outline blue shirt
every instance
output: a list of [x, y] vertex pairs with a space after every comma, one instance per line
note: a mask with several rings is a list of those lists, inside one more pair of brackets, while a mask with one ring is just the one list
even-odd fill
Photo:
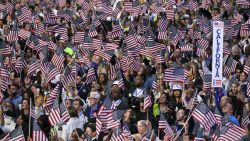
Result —
[[12, 102], [15, 106], [16, 107], [18, 107], [19, 103], [20, 105], [22, 101], [22, 96], [19, 94], [17, 95], [13, 98], [8, 98], [3, 101], [8, 101]]
[[236, 117], [232, 115], [230, 115], [229, 118], [229, 120], [233, 123], [238, 126], [240, 126], [240, 124]]

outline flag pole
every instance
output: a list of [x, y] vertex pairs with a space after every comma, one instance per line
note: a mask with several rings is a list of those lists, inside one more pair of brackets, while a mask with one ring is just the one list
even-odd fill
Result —
[[29, 128], [28, 137], [30, 138], [31, 124], [31, 105], [32, 101], [30, 97], [30, 104], [28, 105], [30, 105], [29, 109], [30, 107], [29, 111], [30, 109], [29, 114]]

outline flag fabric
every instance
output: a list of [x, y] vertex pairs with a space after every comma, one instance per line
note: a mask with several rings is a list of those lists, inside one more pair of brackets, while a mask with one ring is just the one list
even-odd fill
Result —
[[225, 66], [224, 71], [224, 75], [229, 76], [230, 76], [232, 72], [235, 72], [236, 67], [238, 63], [238, 62], [231, 57], [229, 57]]
[[177, 82], [175, 81], [184, 82], [185, 80], [184, 73], [184, 69], [182, 68], [176, 67], [178, 68], [170, 68], [165, 70], [164, 77], [164, 81], [169, 82], [174, 82], [172, 81]]
[[50, 112], [49, 116], [48, 120], [49, 118], [49, 124], [50, 122], [51, 126], [53, 126], [59, 123], [60, 123], [61, 119], [59, 106], [59, 102], [57, 98], [54, 102], [53, 106]]
[[217, 107], [216, 107], [214, 111], [214, 115], [217, 121], [218, 125], [222, 124], [221, 123], [222, 117], [221, 113]]
[[246, 132], [245, 129], [242, 128], [232, 123], [230, 123], [225, 126], [221, 127], [219, 139], [221, 141], [233, 141], [240, 140], [241, 138], [245, 133]]
[[70, 118], [70, 117], [69, 113], [64, 104], [65, 103], [61, 103], [60, 106], [61, 117], [63, 122], [66, 123], [67, 123], [67, 122]]
[[63, 54], [63, 49], [59, 48], [57, 48], [57, 49], [51, 60], [51, 61], [59, 70], [63, 65], [65, 58]]
[[241, 121], [241, 127], [243, 128], [247, 128], [247, 126], [250, 122], [249, 117], [249, 113], [244, 107], [243, 112], [243, 113]]
[[89, 84], [95, 80], [96, 80], [95, 69], [94, 68], [90, 68], [88, 71], [86, 78], [86, 83]]
[[10, 139], [7, 141], [25, 141], [25, 139], [21, 126], [20, 126], [16, 128], [15, 127], [14, 132], [13, 130], [10, 134]]
[[206, 130], [208, 131], [211, 127], [217, 123], [217, 121], [213, 113], [207, 106], [207, 105], [202, 102], [195, 108], [195, 109], [192, 114], [193, 118], [199, 122], [205, 129]]
[[47, 84], [48, 83], [58, 75], [60, 74], [60, 72], [51, 62], [49, 69], [47, 80]]
[[166, 119], [162, 113], [161, 112], [158, 126], [158, 129], [166, 129], [167, 128], [167, 124], [168, 124]]
[[212, 85], [212, 74], [204, 74], [203, 77], [203, 87], [207, 89], [210, 89]]
[[250, 96], [250, 83], [248, 83], [247, 86], [247, 90], [246, 94], [249, 98]]
[[35, 71], [39, 69], [39, 65], [38, 62], [37, 62], [35, 57], [32, 57], [30, 63], [29, 67], [28, 68], [27, 76], [31, 76], [37, 72]]
[[145, 110], [151, 106], [152, 105], [152, 101], [150, 96], [148, 95], [146, 96], [144, 96], [144, 108], [143, 106], [144, 110]]
[[41, 129], [36, 121], [33, 121], [33, 125], [32, 136], [32, 140], [35, 141], [48, 141], [47, 137], [45, 135]]

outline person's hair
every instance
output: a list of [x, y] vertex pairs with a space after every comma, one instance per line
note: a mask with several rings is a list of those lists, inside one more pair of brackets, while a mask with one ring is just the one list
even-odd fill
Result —
[[139, 124], [143, 126], [148, 127], [147, 121], [145, 120], [142, 120], [138, 121], [138, 125]]
[[138, 74], [137, 77], [139, 76], [144, 82], [146, 81], [146, 77], [145, 74]]
[[78, 99], [74, 99], [74, 101], [78, 101], [80, 106], [84, 106], [84, 105], [83, 101], [77, 98]]
[[72, 117], [78, 117], [78, 114], [76, 110], [73, 106], [71, 106], [68, 111], [71, 118]]
[[106, 85], [108, 81], [108, 77], [107, 74], [103, 73], [101, 73], [98, 77], [98, 84], [100, 80], [100, 76], [103, 75], [105, 79], [104, 82]]
[[74, 133], [75, 131], [78, 137], [82, 137], [82, 136], [84, 133], [82, 129], [78, 128], [77, 128], [73, 130]]
[[28, 116], [24, 114], [20, 114], [19, 117], [20, 115], [25, 124], [27, 124], [29, 121], [29, 117]]
[[22, 102], [26, 100], [28, 103], [29, 105], [29, 99], [28, 98], [24, 98], [23, 97]]
[[88, 123], [86, 128], [90, 128], [92, 132], [95, 132], [96, 130], [96, 124], [92, 123]]
[[249, 132], [248, 134], [250, 134], [250, 123], [247, 125], [247, 129]]

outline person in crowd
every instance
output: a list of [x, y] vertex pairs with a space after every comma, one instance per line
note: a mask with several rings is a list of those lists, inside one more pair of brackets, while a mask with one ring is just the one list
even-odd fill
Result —
[[85, 106], [82, 100], [77, 98], [75, 99], [74, 100], [73, 105], [76, 110], [78, 114], [79, 119], [83, 122], [84, 125], [88, 120], [86, 116], [84, 114], [84, 106]]
[[93, 141], [97, 141], [96, 136], [96, 125], [93, 123], [89, 123], [86, 128], [86, 135], [88, 135], [92, 140]]
[[96, 118], [97, 114], [98, 111], [100, 107], [100, 102], [99, 104], [100, 100], [100, 94], [97, 92], [90, 92], [90, 96], [88, 97], [89, 103], [89, 104], [85, 110], [85, 115], [87, 116], [88, 120], [89, 121], [94, 120]]
[[83, 123], [78, 116], [78, 112], [77, 111], [74, 107], [70, 107], [69, 112], [70, 118], [68, 122], [67, 121], [66, 125], [63, 125], [62, 130], [62, 135], [61, 139], [63, 139], [63, 141], [66, 141], [70, 139], [70, 135], [74, 129], [75, 130], [77, 128], [83, 129]]

